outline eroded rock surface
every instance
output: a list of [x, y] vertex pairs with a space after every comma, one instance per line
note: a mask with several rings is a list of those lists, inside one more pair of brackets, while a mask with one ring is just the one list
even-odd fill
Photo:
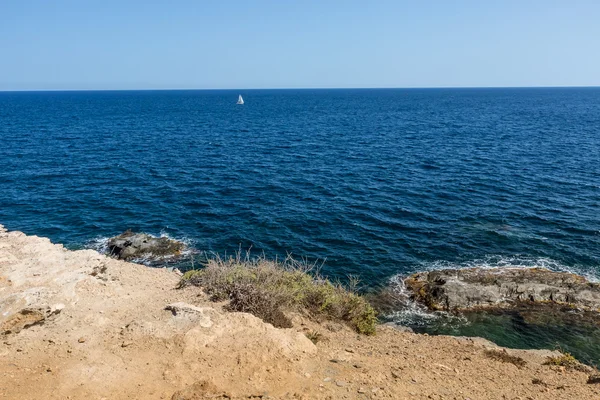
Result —
[[571, 273], [555, 272], [538, 268], [504, 268], [486, 269], [470, 268], [468, 269], [450, 269], [416, 273], [408, 277], [404, 283], [411, 293], [413, 298], [433, 310], [455, 311], [486, 308], [499, 308], [521, 306], [525, 303], [570, 305], [588, 310], [596, 311], [600, 310], [600, 284], [589, 282], [585, 278]]
[[18, 333], [22, 330], [38, 324], [42, 324], [49, 318], [60, 312], [64, 307], [63, 303], [50, 308], [49, 307], [43, 308], [24, 308], [15, 313], [9, 314], [3, 318], [0, 323], [0, 334]]

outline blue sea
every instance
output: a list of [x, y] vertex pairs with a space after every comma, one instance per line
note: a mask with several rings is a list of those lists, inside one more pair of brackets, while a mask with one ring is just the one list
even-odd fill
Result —
[[[324, 263], [322, 273], [342, 281], [350, 274], [360, 277], [365, 290], [374, 290], [412, 272], [443, 267], [540, 266], [563, 271], [574, 271], [596, 281], [600, 275], [600, 88], [517, 88], [513, 89], [404, 89], [179, 91], [0, 92], [0, 223], [10, 229], [47, 237], [72, 249], [97, 247], [108, 237], [129, 229], [186, 240], [196, 250], [230, 255], [241, 249], [275, 258], [291, 255]], [[521, 347], [551, 347], [558, 344], [590, 362], [600, 362], [600, 336], [598, 326], [582, 330], [515, 325], [514, 317], [504, 315], [490, 322], [488, 316], [449, 322], [443, 318], [407, 320], [402, 312], [401, 321], [433, 333], [470, 334], [491, 338], [500, 344]], [[235, 105], [239, 93], [247, 104]]]

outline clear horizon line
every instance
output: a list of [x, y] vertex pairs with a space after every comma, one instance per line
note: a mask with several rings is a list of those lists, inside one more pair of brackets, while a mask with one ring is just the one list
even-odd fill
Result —
[[251, 91], [260, 90], [407, 90], [430, 89], [533, 89], [537, 88], [541, 89], [545, 88], [549, 89], [556, 88], [600, 88], [600, 85], [557, 85], [551, 86], [539, 85], [537, 86], [422, 86], [390, 87], [268, 87], [260, 88], [256, 87], [244, 88], [179, 88], [175, 87], [171, 88], [133, 88], [129, 89], [125, 88], [97, 89], [92, 88], [80, 89], [0, 89], [0, 93], [15, 92], [79, 92], [140, 91], [242, 91], [247, 90]]

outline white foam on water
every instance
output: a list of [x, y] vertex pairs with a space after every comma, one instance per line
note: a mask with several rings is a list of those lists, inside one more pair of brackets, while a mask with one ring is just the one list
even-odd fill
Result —
[[452, 321], [460, 319], [466, 323], [466, 319], [461, 317], [457, 317], [445, 312], [431, 312], [423, 305], [410, 299], [410, 293], [407, 289], [404, 283], [405, 276], [401, 275], [395, 275], [390, 280], [388, 284], [388, 288], [394, 298], [395, 302], [400, 308], [384, 316], [389, 319], [394, 323], [401, 326], [425, 326], [434, 322], [438, 323], [444, 320]]
[[102, 254], [108, 254], [108, 242], [110, 238], [108, 237], [101, 237], [101, 236], [90, 240], [84, 244], [84, 248], [91, 249], [95, 250]]
[[542, 268], [557, 272], [565, 272], [583, 276], [591, 282], [600, 282], [600, 266], [587, 268], [580, 266], [567, 266], [560, 262], [549, 258], [541, 257], [528, 257], [519, 255], [511, 256], [497, 256], [491, 255], [486, 257], [469, 261], [461, 262], [451, 262], [440, 260], [418, 266], [414, 272], [439, 270], [444, 269], [454, 269], [477, 268], [485, 269], [506, 268]]
[[[180, 242], [184, 244], [184, 248], [180, 254], [180, 255], [175, 258], [179, 258], [177, 259], [185, 258], [194, 254], [200, 253], [196, 248], [196, 241], [186, 236], [180, 237], [173, 237], [163, 230], [160, 233], [160, 237], [164, 237], [168, 239], [173, 240]], [[165, 256], [163, 258], [172, 258], [175, 256]]]

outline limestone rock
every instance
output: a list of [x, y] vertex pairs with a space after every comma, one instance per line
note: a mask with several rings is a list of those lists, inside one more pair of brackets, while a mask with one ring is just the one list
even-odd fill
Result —
[[500, 268], [490, 269], [471, 268], [467, 269], [449, 269], [417, 273], [410, 276], [404, 282], [414, 299], [433, 310], [455, 311], [488, 308], [505, 308], [525, 303], [538, 304], [547, 303], [566, 304], [591, 310], [600, 310], [600, 284], [590, 282], [578, 275], [537, 268]]
[[179, 256], [186, 246], [183, 243], [166, 237], [156, 237], [143, 233], [135, 233], [129, 230], [119, 235], [108, 240], [108, 244], [109, 254], [123, 260], [146, 259], [151, 261], [171, 257]]

